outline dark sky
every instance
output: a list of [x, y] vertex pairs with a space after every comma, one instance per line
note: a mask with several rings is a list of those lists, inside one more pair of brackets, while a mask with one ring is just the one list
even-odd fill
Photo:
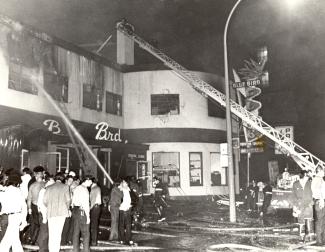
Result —
[[[264, 105], [261, 111], [264, 120], [272, 125], [294, 125], [296, 141], [325, 160], [325, 136], [323, 128], [325, 121], [325, 86], [324, 82], [325, 52], [325, 30], [322, 26], [325, 22], [325, 0], [290, 0], [301, 4], [290, 10], [285, 3], [288, 0], [242, 0], [231, 21], [228, 38], [230, 66], [236, 69], [243, 67], [243, 60], [251, 58], [256, 59], [256, 49], [265, 44], [269, 52], [269, 60], [266, 66], [270, 75], [270, 87], [263, 89], [260, 99]], [[201, 70], [223, 75], [223, 31], [227, 16], [235, 1], [231, 0], [24, 0], [0, 0], [0, 8], [1, 12], [53, 35], [80, 45], [95, 43], [94, 47], [84, 47], [89, 50], [96, 50], [109, 34], [113, 34], [112, 39], [102, 53], [107, 58], [115, 60], [116, 38], [114, 28], [116, 21], [124, 17], [134, 24], [137, 34], [149, 41], [156, 40], [159, 47], [171, 57], [189, 69]], [[136, 64], [157, 62], [154, 58], [141, 50], [136, 48]]]

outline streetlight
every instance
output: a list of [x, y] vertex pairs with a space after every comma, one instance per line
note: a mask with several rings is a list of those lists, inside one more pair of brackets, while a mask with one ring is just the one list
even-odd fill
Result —
[[226, 104], [226, 124], [227, 140], [228, 162], [228, 174], [229, 174], [228, 178], [229, 198], [229, 202], [230, 212], [229, 214], [230, 222], [236, 222], [236, 211], [235, 194], [234, 173], [233, 160], [232, 137], [232, 126], [231, 119], [230, 96], [230, 89], [228, 71], [228, 65], [227, 42], [227, 36], [228, 26], [233, 13], [239, 4], [243, 0], [238, 0], [231, 10], [229, 15], [227, 19], [224, 31], [224, 60], [225, 82]]

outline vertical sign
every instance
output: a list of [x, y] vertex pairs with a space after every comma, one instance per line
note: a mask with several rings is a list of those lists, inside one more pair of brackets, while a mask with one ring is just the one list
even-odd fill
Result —
[[278, 161], [276, 160], [271, 160], [273, 161], [268, 161], [269, 178], [269, 181], [272, 183], [276, 182], [277, 178], [279, 174], [279, 168]]
[[[294, 140], [294, 127], [292, 126], [279, 126], [274, 128], [281, 133], [283, 135], [288, 138], [292, 140]], [[276, 143], [275, 144], [275, 154], [285, 154], [288, 152]]]

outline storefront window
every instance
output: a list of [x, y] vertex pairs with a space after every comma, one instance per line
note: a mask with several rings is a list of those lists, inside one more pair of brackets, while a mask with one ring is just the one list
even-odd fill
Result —
[[122, 96], [120, 95], [109, 92], [106, 92], [106, 112], [112, 114], [120, 116], [122, 115]]
[[202, 153], [196, 153], [192, 152], [194, 153], [189, 153], [189, 162], [190, 180], [190, 186], [201, 186], [203, 185], [202, 170]]
[[169, 187], [179, 187], [180, 185], [180, 179], [179, 158], [179, 152], [154, 152], [153, 154], [152, 152], [153, 162], [153, 177], [155, 176], [161, 179], [162, 183], [166, 184]]
[[220, 153], [212, 153], [210, 154], [211, 170], [211, 185], [214, 186], [222, 186], [227, 185], [227, 180], [228, 182], [227, 175], [227, 167], [221, 167], [220, 157], [221, 157]]
[[151, 115], [165, 115], [169, 114], [171, 115], [175, 115], [179, 114], [179, 95], [177, 94], [152, 94], [151, 97]]

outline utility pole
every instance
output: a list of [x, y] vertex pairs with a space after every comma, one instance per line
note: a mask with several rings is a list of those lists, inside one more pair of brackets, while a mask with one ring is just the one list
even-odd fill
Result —
[[228, 169], [229, 177], [228, 175], [229, 201], [229, 214], [230, 222], [236, 222], [236, 218], [235, 187], [234, 174], [233, 159], [232, 136], [232, 130], [230, 100], [230, 89], [229, 80], [228, 65], [227, 42], [227, 36], [228, 26], [233, 13], [237, 7], [241, 0], [238, 0], [231, 10], [229, 15], [227, 19], [224, 31], [224, 60], [225, 82], [226, 104], [226, 123], [227, 139], [228, 161]]

